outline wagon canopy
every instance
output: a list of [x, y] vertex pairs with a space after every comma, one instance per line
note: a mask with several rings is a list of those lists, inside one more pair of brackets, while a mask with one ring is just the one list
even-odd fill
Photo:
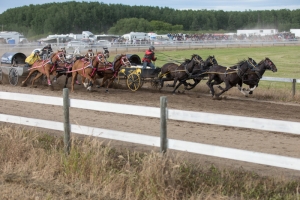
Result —
[[141, 63], [141, 59], [138, 55], [134, 54], [126, 54], [126, 55], [132, 66], [135, 66], [143, 64]]
[[18, 52], [7, 52], [3, 54], [1, 58], [1, 63], [17, 65], [20, 64], [25, 64], [26, 55], [22, 53]]

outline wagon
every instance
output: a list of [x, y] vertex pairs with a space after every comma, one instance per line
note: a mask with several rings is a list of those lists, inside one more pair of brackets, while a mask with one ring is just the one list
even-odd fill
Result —
[[143, 68], [140, 57], [138, 55], [134, 54], [127, 54], [127, 56], [131, 64], [131, 67], [127, 67], [121, 68], [121, 69], [118, 75], [118, 83], [123, 79], [126, 83], [127, 87], [132, 91], [136, 91], [143, 86], [144, 83], [149, 82], [153, 88], [157, 88], [159, 84], [158, 76], [159, 72], [158, 71], [157, 73], [155, 69], [148, 68], [144, 69]]
[[[6, 78], [10, 84], [14, 86], [18, 85], [19, 81], [23, 79], [23, 80], [28, 76], [29, 72], [29, 68], [26, 64], [25, 62], [26, 58], [26, 55], [20, 52], [7, 52], [2, 55], [1, 59], [0, 72], [0, 82], [4, 82], [5, 77]], [[40, 83], [46, 82], [46, 78], [45, 76], [41, 76], [41, 78], [35, 81], [40, 81]], [[36, 76], [37, 72], [34, 72], [30, 77], [30, 81]]]
[[22, 53], [18, 52], [7, 52], [3, 54], [1, 58], [0, 73], [0, 81], [3, 82], [5, 76], [7, 76], [8, 82], [12, 85], [16, 86], [18, 83], [20, 77], [25, 77], [28, 75], [29, 71], [28, 72], [28, 67], [25, 66], [25, 63], [26, 55]]

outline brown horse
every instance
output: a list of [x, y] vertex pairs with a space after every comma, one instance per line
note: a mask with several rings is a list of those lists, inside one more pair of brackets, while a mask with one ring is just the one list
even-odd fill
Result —
[[117, 77], [120, 70], [121, 66], [131, 66], [131, 64], [126, 55], [127, 54], [120, 54], [122, 55], [117, 55], [112, 63], [110, 62], [103, 62], [99, 63], [97, 73], [99, 77], [99, 78], [103, 78], [101, 83], [99, 87], [104, 87], [105, 82], [108, 81], [106, 88], [106, 92], [108, 92], [108, 89], [113, 81]]
[[[254, 66], [250, 57], [248, 60], [243, 60], [241, 61], [236, 65], [232, 67], [227, 67], [219, 65], [214, 65], [207, 71], [208, 77], [207, 85], [210, 89], [213, 98], [218, 99], [220, 99], [219, 96], [234, 86], [235, 86], [242, 81], [243, 77], [247, 71], [248, 69], [252, 69]], [[225, 85], [225, 89], [220, 86], [217, 87], [222, 91], [216, 94], [215, 93], [213, 86], [216, 85], [223, 83], [224, 81]]]
[[[185, 62], [180, 65], [174, 64], [176, 63], [170, 63], [164, 64], [161, 68], [161, 73], [159, 77], [160, 83], [160, 88], [161, 90], [164, 84], [164, 81], [173, 81], [173, 84], [171, 85], [168, 84], [167, 87], [175, 87], [175, 89], [171, 92], [174, 94], [176, 90], [176, 89], [180, 86], [176, 87], [175, 86], [178, 80], [179, 81], [179, 85], [183, 84], [192, 74], [193, 70], [195, 66], [200, 64], [203, 60], [202, 59], [199, 55], [195, 54], [193, 54], [191, 58], [191, 60], [187, 59], [186, 58]], [[166, 76], [165, 77], [165, 78], [162, 77]]]
[[43, 75], [45, 75], [47, 78], [48, 87], [49, 85], [52, 91], [53, 89], [53, 87], [51, 83], [50, 76], [51, 75], [56, 75], [56, 70], [57, 66], [61, 65], [64, 63], [65, 59], [65, 53], [62, 51], [57, 51], [57, 52], [52, 54], [50, 58], [46, 60], [39, 60], [34, 63], [28, 70], [30, 70], [29, 74], [28, 75], [24, 81], [23, 80], [21, 86], [23, 87], [27, 86], [26, 82], [31, 75], [35, 72], [38, 72], [36, 76], [33, 78], [32, 83], [32, 87], [34, 87], [34, 82]]
[[[88, 91], [91, 91], [92, 89], [93, 83], [94, 85], [98, 65], [100, 62], [104, 62], [104, 59], [103, 54], [97, 54], [97, 55], [92, 57], [90, 61], [87, 61], [86, 58], [82, 58], [78, 60], [75, 61], [72, 67], [72, 75], [71, 92], [74, 92], [74, 88], [75, 80], [77, 80], [77, 76], [78, 74], [81, 76], [82, 84], [86, 87]], [[88, 83], [85, 82], [86, 79], [88, 79]]]

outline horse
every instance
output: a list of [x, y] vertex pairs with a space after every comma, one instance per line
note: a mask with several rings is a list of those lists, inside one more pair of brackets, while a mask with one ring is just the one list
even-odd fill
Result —
[[[252, 59], [249, 58], [248, 60], [244, 60], [240, 61], [237, 65], [231, 67], [227, 67], [219, 65], [214, 65], [207, 71], [208, 77], [207, 85], [210, 89], [212, 97], [216, 99], [220, 99], [220, 95], [227, 91], [234, 86], [235, 86], [242, 81], [243, 77], [247, 71], [248, 69], [252, 69], [253, 67]], [[213, 86], [216, 85], [223, 83], [224, 81], [225, 85], [225, 89], [220, 86], [217, 87], [222, 91], [216, 94], [215, 93]]]
[[121, 67], [123, 66], [127, 66], [127, 67], [131, 66], [131, 64], [126, 54], [120, 54], [115, 57], [113, 62], [100, 62], [98, 66], [97, 74], [99, 78], [103, 78], [101, 83], [99, 87], [104, 87], [105, 82], [108, 80], [108, 82], [106, 88], [106, 94], [108, 91], [108, 89], [113, 81], [117, 77]]
[[[56, 71], [57, 73], [55, 77], [53, 78], [53, 82], [56, 82], [57, 80], [60, 76], [64, 75], [66, 76], [65, 81], [64, 88], [67, 88], [68, 79], [71, 77], [72, 77], [72, 66], [73, 66], [75, 61], [79, 59], [85, 58], [87, 61], [91, 62], [91, 60], [94, 56], [94, 53], [92, 49], [89, 49], [85, 55], [83, 56], [71, 57], [65, 60], [65, 62], [64, 66], [61, 66], [57, 67]], [[61, 48], [62, 51], [66, 52], [65, 49], [66, 48]], [[76, 82], [76, 84], [80, 85], [80, 84], [77, 79]]]
[[[92, 87], [95, 81], [96, 73], [98, 65], [101, 62], [103, 62], [103, 54], [97, 54], [97, 55], [92, 57], [90, 61], [87, 61], [86, 58], [82, 58], [75, 61], [72, 67], [72, 75], [71, 92], [74, 92], [74, 88], [75, 80], [77, 80], [77, 76], [78, 74], [81, 76], [82, 84], [86, 87], [88, 91], [92, 91]], [[86, 79], [88, 79], [88, 83], [85, 82]]]
[[34, 86], [34, 82], [43, 75], [45, 75], [47, 79], [48, 87], [49, 85], [52, 91], [53, 89], [53, 87], [51, 83], [50, 76], [51, 75], [56, 75], [56, 70], [57, 66], [61, 65], [64, 63], [65, 59], [65, 55], [63, 51], [57, 51], [57, 52], [52, 54], [50, 58], [46, 60], [39, 60], [34, 63], [28, 70], [30, 70], [30, 71], [28, 75], [24, 81], [22, 81], [21, 86], [22, 87], [23, 87], [27, 86], [26, 82], [31, 75], [35, 72], [38, 72], [36, 76], [32, 79], [32, 87]]
[[[160, 82], [160, 90], [161, 90], [163, 86], [165, 81], [173, 81], [173, 84], [171, 85], [168, 84], [167, 87], [174, 87], [176, 88], [171, 92], [174, 94], [176, 90], [179, 86], [175, 87], [175, 86], [178, 80], [180, 83], [178, 84], [184, 84], [180, 82], [182, 81], [186, 81], [192, 74], [194, 66], [201, 63], [202, 62], [202, 58], [198, 55], [197, 54], [193, 54], [190, 59], [186, 59], [183, 63], [179, 65], [174, 63], [167, 63], [162, 66], [160, 70], [159, 80]], [[165, 78], [162, 77], [166, 76], [165, 77]]]
[[[252, 70], [248, 70], [244, 76], [243, 77], [242, 82], [240, 82], [237, 86], [238, 90], [242, 92], [247, 98], [249, 94], [253, 94], [253, 92], [256, 88], [257, 87], [259, 82], [266, 70], [270, 70], [273, 72], [277, 72], [277, 68], [275, 64], [267, 57], [266, 58], [260, 61]], [[246, 90], [244, 87], [242, 90], [242, 85], [243, 83], [247, 85], [249, 85], [249, 88]], [[248, 93], [244, 93], [247, 91], [248, 91]]]
[[185, 87], [183, 88], [186, 90], [190, 90], [194, 88], [197, 84], [199, 84], [202, 79], [208, 76], [207, 72], [211, 66], [216, 65], [218, 65], [218, 63], [215, 57], [216, 56], [213, 56], [209, 55], [206, 60], [201, 62], [201, 63], [196, 65], [193, 70], [191, 78], [194, 82], [193, 84], [189, 83], [188, 83], [185, 81], [182, 82], [184, 83], [179, 83], [177, 87], [177, 88], [182, 84], [184, 84]]

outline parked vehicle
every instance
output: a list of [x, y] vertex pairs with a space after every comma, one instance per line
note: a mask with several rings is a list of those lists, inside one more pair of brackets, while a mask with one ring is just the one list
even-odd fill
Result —
[[73, 41], [68, 42], [66, 47], [67, 49], [72, 48], [77, 48], [75, 47], [83, 48], [87, 48], [91, 46], [90, 44], [82, 41], [73, 40]]

